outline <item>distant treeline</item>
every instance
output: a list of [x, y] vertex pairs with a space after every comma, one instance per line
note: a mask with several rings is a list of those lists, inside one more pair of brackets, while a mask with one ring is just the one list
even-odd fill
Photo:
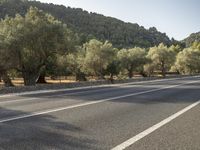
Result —
[[[115, 76], [126, 75], [132, 78], [133, 72], [137, 72], [144, 76], [149, 76], [156, 71], [160, 71], [164, 77], [167, 71], [175, 71], [179, 73], [198, 73], [197, 65], [195, 68], [193, 62], [188, 64], [189, 58], [184, 60], [180, 59], [185, 55], [192, 56], [194, 50], [199, 49], [198, 40], [199, 42], [199, 33], [193, 34], [182, 42], [179, 42], [173, 39], [170, 40], [165, 33], [161, 33], [154, 27], [147, 29], [137, 24], [127, 23], [119, 20], [94, 13], [89, 13], [80, 9], [76, 9], [68, 7], [51, 4], [46, 4], [35, 1], [19, 0], [0, 0], [0, 18], [2, 18], [0, 36], [0, 75], [6, 85], [12, 85], [9, 75], [23, 76], [25, 85], [33, 85], [37, 82], [45, 82], [45, 76], [75, 75], [77, 80], [86, 80], [86, 76], [92, 75], [101, 78], [109, 75], [111, 80]], [[185, 43], [188, 48], [183, 50]], [[187, 62], [185, 67], [183, 61]], [[194, 53], [198, 56], [198, 51]], [[198, 60], [196, 58], [191, 60]]]
[[185, 43], [186, 47], [190, 47], [194, 42], [200, 42], [200, 32], [196, 32], [198, 33], [193, 33], [188, 37], [181, 42], [184, 43]]
[[173, 39], [169, 39], [169, 37], [164, 33], [160, 32], [154, 27], [147, 29], [137, 24], [130, 23], [126, 23], [117, 19], [110, 17], [106, 17], [102, 15], [94, 13], [89, 13], [86, 11], [81, 10], [83, 9], [78, 9], [67, 7], [60, 5], [49, 4], [41, 3], [36, 1], [20, 0], [1, 0], [0, 7], [0, 18], [5, 18], [6, 15], [14, 17], [17, 13], [23, 16], [26, 14], [28, 9], [32, 6], [44, 11], [45, 12], [50, 14], [67, 25], [69, 28], [79, 34], [80, 41], [82, 44], [86, 42], [91, 39], [97, 39], [103, 42], [107, 40], [112, 43], [114, 47], [119, 48], [130, 48], [135, 46], [145, 48], [151, 47], [160, 44], [158, 43], [163, 43], [168, 46], [175, 44], [179, 44], [181, 43]]
[[13, 85], [10, 79], [10, 75], [22, 76], [24, 80], [24, 85], [34, 85], [37, 83], [45, 83], [45, 76], [59, 76], [74, 75], [77, 81], [82, 81], [87, 80], [86, 76], [94, 76], [100, 79], [104, 79], [107, 75], [112, 82], [115, 76], [119, 77], [123, 76], [131, 78], [135, 72], [140, 74], [143, 76], [150, 76], [155, 72], [161, 72], [162, 77], [165, 77], [167, 71], [171, 71], [184, 74], [192, 74], [200, 72], [200, 42], [194, 42], [191, 47], [185, 48], [184, 49], [179, 45], [174, 45], [168, 46], [163, 43], [149, 48], [143, 48], [136, 46], [129, 48], [115, 48], [111, 42], [106, 41], [102, 42], [96, 39], [92, 39], [80, 45], [80, 39], [79, 35], [70, 29], [67, 25], [41, 10], [35, 7], [31, 7], [26, 14], [22, 16], [18, 14], [14, 17], [7, 17], [0, 21], [0, 75], [6, 86], [11, 86]]

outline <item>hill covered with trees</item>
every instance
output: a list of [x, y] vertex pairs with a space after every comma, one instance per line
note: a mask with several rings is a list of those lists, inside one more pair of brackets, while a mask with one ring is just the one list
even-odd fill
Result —
[[49, 4], [43, 3], [37, 1], [19, 0], [0, 0], [0, 18], [5, 18], [6, 14], [11, 17], [14, 17], [17, 13], [23, 16], [26, 14], [28, 9], [32, 6], [44, 11], [45, 12], [50, 14], [67, 25], [70, 29], [78, 33], [82, 44], [83, 43], [91, 39], [95, 38], [103, 42], [103, 41], [107, 40], [112, 43], [114, 47], [121, 48], [128, 48], [137, 46], [146, 48], [157, 45], [161, 42], [169, 46], [178, 41], [170, 40], [168, 36], [164, 33], [159, 32], [155, 27], [150, 28], [146, 29], [142, 26], [137, 25], [139, 24], [127, 23], [122, 21], [111, 17], [106, 17], [102, 15], [94, 13], [90, 13], [79, 8], [73, 8], [67, 7], [60, 5]]
[[109, 41], [102, 41], [95, 38], [88, 40], [84, 43], [80, 43], [80, 35], [75, 32], [71, 28], [48, 13], [35, 7], [30, 7], [25, 15], [15, 14], [14, 17], [6, 17], [0, 21], [0, 77], [3, 81], [5, 86], [13, 86], [12, 81], [10, 77], [22, 77], [24, 81], [24, 85], [29, 86], [36, 85], [36, 83], [45, 83], [45, 77], [55, 77], [73, 75], [77, 81], [84, 81], [90, 79], [90, 77], [95, 77], [98, 79], [109, 79], [113, 84], [114, 77], [120, 79], [129, 77], [130, 78], [137, 73], [145, 77], [160, 73], [164, 78], [168, 72], [174, 73], [173, 72], [184, 74], [193, 74], [200, 73], [200, 42], [194, 42], [189, 48], [184, 48], [180, 45], [173, 45], [169, 46], [161, 42], [159, 45], [146, 48], [133, 45], [132, 47], [128, 48], [125, 46], [122, 48], [117, 48]]
[[196, 32], [198, 33], [192, 33], [190, 36], [183, 40], [184, 44], [185, 43], [187, 47], [191, 46], [194, 42], [200, 42], [200, 32]]

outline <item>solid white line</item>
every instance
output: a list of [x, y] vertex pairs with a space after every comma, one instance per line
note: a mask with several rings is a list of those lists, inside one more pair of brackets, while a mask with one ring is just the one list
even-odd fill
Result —
[[[115, 90], [111, 87], [108, 88], [110, 89], [104, 89], [106, 88], [102, 89], [90, 90], [77, 92], [67, 93], [61, 94], [57, 94], [49, 96], [44, 96], [36, 98], [32, 97], [34, 98], [26, 98], [14, 100], [10, 100], [0, 101], [0, 104], [4, 104], [13, 103], [25, 101], [40, 100], [42, 100], [42, 98], [60, 97], [69, 96], [79, 94], [85, 93], [83, 94], [90, 93], [103, 91], [107, 91], [106, 92], [111, 90]], [[145, 85], [130, 85], [132, 86], [126, 85], [121, 85], [117, 87], [121, 87], [124, 88], [126, 87], [130, 88], [135, 87], [148, 87]]]
[[[76, 91], [71, 93], [57, 94], [50, 96], [43, 96], [42, 98], [49, 98], [57, 96], [62, 97], [62, 96], [71, 95], [86, 93], [90, 93], [99, 91], [103, 91], [107, 90], [105, 91], [113, 90], [113, 87], [138, 87], [147, 86], [145, 85], [135, 85], [138, 83], [150, 83], [155, 82], [166, 81], [166, 80], [168, 81], [180, 79], [181, 78], [175, 78], [171, 79], [161, 79], [148, 81], [140, 82], [135, 82], [119, 84], [111, 85], [110, 86], [106, 85], [102, 85], [101, 87], [107, 87], [111, 89], [102, 89], [90, 90], [94, 88], [90, 87], [82, 87], [89, 90], [85, 91], [81, 91], [77, 92]], [[10, 100], [0, 101], [0, 104], [4, 104], [20, 102], [24, 101], [41, 100], [41, 97], [39, 98], [26, 98], [14, 100]], [[72, 89], [62, 89], [59, 91], [70, 91], [74, 89]], [[44, 92], [47, 93], [53, 92], [51, 91], [47, 91], [49, 92]], [[19, 97], [20, 95], [22, 93], [19, 93]], [[189, 77], [185, 77], [183, 78], [187, 78]], [[56, 91], [52, 91], [54, 92], [56, 92]], [[196, 77], [198, 77], [197, 75]], [[1, 99], [1, 95], [0, 97]], [[129, 86], [130, 85], [132, 86]]]
[[[50, 90], [36, 91], [22, 93], [12, 94], [0, 95], [0, 98], [2, 98], [16, 96], [26, 95], [33, 94], [48, 93], [59, 92], [66, 91], [70, 91], [82, 89], [90, 89], [88, 91], [72, 92], [73, 93], [58, 94], [50, 96], [43, 96], [42, 98], [48, 98], [56, 96], [60, 96], [60, 97], [68, 95], [72, 95], [77, 94], [94, 92], [98, 91], [102, 91], [107, 90], [105, 91], [112, 90], [113, 90], [112, 87], [127, 87], [129, 85], [133, 85], [130, 87], [137, 87], [135, 86], [141, 87], [144, 85], [136, 85], [134, 84], [141, 83], [148, 83], [164, 81], [170, 81], [182, 79], [190, 78], [192, 77], [183, 77], [181, 78], [165, 79], [161, 79], [146, 81], [133, 82], [127, 83], [118, 84], [110, 85], [102, 85], [90, 87], [84, 87], [69, 89]], [[10, 100], [0, 101], [0, 104], [4, 104], [20, 102], [24, 101], [41, 100], [41, 98], [24, 98], [25, 99]], [[104, 89], [90, 90], [94, 88], [98, 88], [99, 87], [109, 87], [112, 89]], [[196, 78], [200, 76], [198, 76], [193, 76], [193, 78]]]
[[129, 139], [121, 144], [111, 149], [112, 150], [123, 150], [134, 144], [134, 143], [138, 141], [155, 131], [165, 125], [172, 121], [183, 114], [190, 110], [196, 106], [200, 104], [200, 100], [198, 100], [198, 101], [192, 104], [176, 113], [165, 119], [149, 128], [142, 132]]
[[100, 89], [98, 90], [94, 90], [84, 91], [76, 92], [61, 94], [57, 94], [49, 96], [44, 96], [36, 98], [32, 97], [34, 98], [26, 98], [14, 100], [10, 100], [0, 101], [0, 104], [15, 103], [16, 102], [27, 101], [38, 100], [42, 100], [42, 98], [49, 98], [59, 96], [60, 97], [61, 96], [72, 95], [84, 93], [92, 92], [104, 90], [106, 89]]
[[0, 101], [0, 104], [6, 104], [19, 102], [26, 101], [38, 100], [42, 98], [22, 98], [24, 99], [11, 100]]
[[126, 98], [127, 97], [139, 95], [153, 92], [158, 91], [159, 91], [172, 88], [193, 83], [200, 82], [200, 81], [191, 81], [193, 82], [189, 82], [177, 85], [170, 86], [162, 88], [149, 90], [148, 91], [144, 91], [136, 93], [129, 94], [115, 97], [103, 99], [97, 100], [90, 102], [83, 103], [70, 106], [57, 108], [56, 109], [52, 109], [40, 112], [35, 112], [27, 115], [23, 115], [15, 117], [5, 119], [1, 120], [0, 119], [0, 123], [3, 123], [12, 121], [21, 119], [28, 118], [41, 115], [46, 114], [47, 114], [60, 111], [76, 108], [77, 108], [90, 105], [95, 104], [101, 103], [104, 102], [118, 99], [122, 98]]
[[0, 98], [10, 97], [14, 96], [18, 96], [27, 95], [36, 94], [51, 93], [59, 92], [70, 91], [74, 90], [87, 89], [95, 88], [104, 87], [112, 87], [122, 85], [128, 85], [132, 84], [145, 83], [157, 82], [164, 81], [171, 81], [181, 79], [193, 78], [197, 78], [200, 77], [200, 76], [196, 75], [198, 76], [193, 76], [181, 77], [166, 79], [158, 79], [147, 81], [139, 81], [135, 82], [135, 81], [127, 83], [123, 83], [119, 84], [109, 85], [109, 84], [92, 86], [81, 87], [66, 89], [49, 90], [41, 90], [26, 92], [17, 93], [9, 94], [0, 95]]

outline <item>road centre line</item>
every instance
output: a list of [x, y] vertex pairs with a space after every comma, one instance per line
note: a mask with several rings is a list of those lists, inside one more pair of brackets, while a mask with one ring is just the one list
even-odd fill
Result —
[[200, 104], [200, 100], [199, 100], [194, 103], [188, 106], [174, 114], [165, 119], [149, 128], [138, 134], [129, 139], [113, 148], [110, 150], [123, 150], [129, 147], [135, 143], [136, 142], [147, 136], [158, 129], [165, 125], [169, 123], [178, 117], [182, 115], [196, 106]]
[[[100, 91], [106, 91], [104, 90], [108, 91], [113, 90], [113, 87], [127, 87], [129, 85], [132, 85], [130, 86], [129, 87], [142, 87], [147, 85], [137, 85], [133, 84], [133, 86], [132, 83], [126, 83], [124, 84], [118, 84], [110, 86], [111, 87], [107, 86], [111, 89], [101, 89], [91, 90], [92, 88], [87, 91], [73, 92], [71, 93], [57, 94], [49, 96], [45, 96], [37, 98], [27, 98], [14, 100], [10, 100], [0, 101], [0, 104], [4, 104], [13, 103], [25, 101], [40, 100], [42, 99], [40, 98], [49, 98], [57, 96], [60, 97], [70, 95], [72, 95], [86, 93], [90, 93]], [[146, 83], [157, 82], [169, 80], [172, 81], [170, 80], [174, 81], [173, 80], [181, 79], [179, 78], [175, 79], [164, 79], [152, 81], [147, 81], [143, 83]], [[137, 82], [140, 83], [142, 82]]]
[[17, 120], [22, 119], [28, 118], [41, 115], [47, 114], [60, 111], [71, 109], [77, 108], [85, 106], [87, 106], [100, 103], [104, 102], [118, 99], [123, 98], [139, 95], [153, 92], [158, 91], [159, 91], [172, 88], [177, 87], [184, 85], [200, 82], [200, 81], [192, 81], [190, 82], [189, 82], [181, 84], [170, 86], [165, 87], [156, 89], [149, 90], [136, 93], [128, 94], [120, 96], [109, 98], [103, 99], [87, 102], [74, 105], [63, 107], [58, 108], [54, 109], [50, 109], [45, 111], [40, 112], [36, 112], [30, 113], [32, 114], [18, 116], [10, 118], [0, 120], [0, 123], [3, 123]]
[[[90, 93], [102, 91], [107, 91], [114, 90], [114, 89], [110, 87], [109, 89], [105, 89], [104, 87], [104, 89], [100, 89], [92, 90], [91, 89], [87, 91], [73, 92], [71, 93], [57, 94], [49, 96], [44, 96], [36, 98], [32, 97], [34, 98], [26, 98], [14, 100], [10, 100], [0, 101], [0, 104], [4, 104], [13, 103], [25, 101], [40, 100], [43, 98], [49, 98], [54, 97], [58, 96], [56, 97], [61, 97], [69, 95], [69, 96], [77, 94], [88, 93]], [[134, 87], [144, 87], [142, 86], [147, 87], [144, 85], [131, 85], [133, 86], [129, 86], [129, 88]], [[126, 87], [129, 85], [121, 85], [123, 86], [118, 86], [121, 87]]]

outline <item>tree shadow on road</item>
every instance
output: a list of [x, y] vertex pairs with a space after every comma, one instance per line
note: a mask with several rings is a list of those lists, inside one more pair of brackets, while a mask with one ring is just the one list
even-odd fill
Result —
[[[100, 88], [99, 90], [95, 88], [95, 89], [84, 90], [87, 92], [78, 93], [80, 92], [78, 91], [72, 91], [60, 92], [48, 95], [48, 93], [39, 95], [24, 95], [23, 97], [29, 98], [33, 98], [35, 96], [38, 98], [44, 99], [44, 103], [46, 98], [48, 97], [47, 101], [64, 101], [71, 100], [83, 102], [84, 101], [94, 101], [104, 99], [121, 96], [126, 95], [148, 91], [155, 89], [163, 88], [167, 89], [162, 89], [157, 91], [149, 92], [128, 97], [117, 99], [110, 100], [113, 102], [130, 103], [147, 103], [151, 104], [156, 103], [179, 103], [192, 102], [198, 100], [198, 97], [200, 100], [200, 94], [198, 94], [200, 89], [200, 83], [197, 83], [180, 86], [175, 87], [170, 87], [171, 86], [177, 85], [173, 83], [168, 83], [157, 85], [155, 84], [157, 83], [152, 83], [151, 86], [143, 86], [133, 87], [127, 86], [121, 87], [123, 86], [108, 87], [104, 89]], [[59, 96], [59, 95], [63, 95], [64, 96]], [[169, 87], [171, 88], [166, 88], [167, 87]]]
[[[95, 146], [99, 143], [90, 137], [86, 135], [89, 134], [81, 128], [67, 122], [59, 119], [50, 115], [42, 115], [33, 117], [20, 120], [0, 123], [0, 149], [11, 149], [30, 150], [34, 149], [41, 150], [54, 149], [58, 150], [63, 149], [89, 149], [96, 150]], [[110, 100], [110, 102], [116, 104], [127, 103], [131, 105], [140, 104], [144, 105], [143, 109], [146, 109], [148, 105], [163, 103], [190, 103], [198, 100], [200, 97], [199, 91], [200, 87], [200, 83], [194, 83], [196, 84], [187, 85], [171, 88], [166, 90], [162, 90], [133, 96], [123, 98]], [[152, 87], [144, 87], [135, 89], [127, 87], [122, 87], [118, 86], [120, 87], [115, 87], [116, 92], [115, 93], [107, 88], [101, 92], [96, 91], [85, 93], [69, 95], [71, 94], [66, 91], [66, 95], [62, 98], [53, 96], [47, 99], [44, 99], [44, 103], [49, 100], [56, 101], [67, 101], [68, 98], [75, 101], [80, 100], [87, 102], [87, 101], [91, 101], [129, 94], [145, 91], [152, 90]], [[1, 114], [0, 115], [1, 121], [6, 115], [8, 119], [13, 116], [27, 115], [31, 113], [13, 110], [11, 110], [1, 107], [0, 110]], [[24, 95], [23, 98], [31, 98], [35, 97], [35, 95]], [[40, 94], [42, 95], [37, 95], [37, 98], [42, 98], [42, 103], [45, 94]], [[169, 85], [165, 84], [165, 86], [170, 86], [171, 82]], [[31, 105], [33, 101], [28, 104]], [[34, 102], [37, 103], [37, 100]]]
[[[60, 121], [56, 118], [49, 115], [40, 115], [42, 116], [37, 116], [29, 118], [26, 118], [22, 120], [18, 120], [5, 122], [0, 123], [0, 149], [13, 150], [19, 149], [22, 150], [46, 150], [53, 149], [57, 150], [70, 149], [95, 149], [94, 145], [96, 144], [96, 141], [85, 136], [83, 136], [88, 134], [80, 128], [68, 123], [64, 121]], [[23, 114], [25, 115], [29, 115], [28, 113], [0, 108], [0, 112], [10, 112], [10, 114], [15, 114], [15, 117]], [[10, 115], [10, 117], [5, 117], [1, 116], [1, 120], [9, 118], [14, 115]], [[80, 131], [83, 135], [81, 137]]]

